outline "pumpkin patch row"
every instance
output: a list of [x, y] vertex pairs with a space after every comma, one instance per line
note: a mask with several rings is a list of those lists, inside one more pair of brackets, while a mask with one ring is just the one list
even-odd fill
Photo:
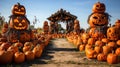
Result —
[[[11, 43], [7, 41], [6, 42], [4, 41], [0, 41], [1, 42], [0, 47], [0, 64], [7, 64], [13, 62], [17, 63], [21, 63], [25, 61], [31, 61], [35, 59], [36, 58], [42, 57], [41, 56], [44, 49], [48, 44], [50, 39], [50, 36], [46, 36], [48, 37], [43, 38], [45, 37], [39, 37], [37, 41], [33, 42], [29, 42], [21, 43], [22, 42]], [[3, 39], [1, 38], [0, 38], [1, 40]], [[39, 36], [41, 36], [40, 34]]]

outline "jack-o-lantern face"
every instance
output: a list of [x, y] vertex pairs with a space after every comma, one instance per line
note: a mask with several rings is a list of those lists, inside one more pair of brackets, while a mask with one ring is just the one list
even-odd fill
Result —
[[114, 27], [110, 27], [109, 29], [108, 27], [107, 33], [107, 37], [109, 40], [113, 40], [114, 41], [119, 39], [119, 33], [118, 29]]
[[98, 2], [94, 4], [92, 10], [93, 12], [97, 12], [104, 13], [106, 9], [105, 5], [103, 4], [105, 3], [102, 3]]
[[26, 17], [22, 16], [14, 16], [10, 18], [9, 27], [17, 30], [27, 30], [29, 26], [29, 22]]
[[12, 9], [12, 14], [15, 15], [25, 15], [26, 11], [25, 7], [22, 5], [21, 6], [19, 2], [18, 4], [15, 4]]
[[108, 16], [106, 14], [102, 13], [94, 13], [90, 15], [88, 19], [88, 23], [90, 24], [90, 27], [103, 26], [107, 26], [108, 24]]

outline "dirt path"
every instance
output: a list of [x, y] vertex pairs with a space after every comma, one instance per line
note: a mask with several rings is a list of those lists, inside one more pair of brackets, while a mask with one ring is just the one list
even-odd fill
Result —
[[19, 64], [16, 64], [12, 63], [14, 64], [9, 64], [4, 66], [0, 66], [1, 67], [120, 67], [120, 64], [116, 64], [110, 65], [105, 62], [99, 62], [95, 59], [87, 59], [85, 55], [85, 52], [81, 52], [77, 50], [75, 46], [74, 46], [65, 39], [64, 39], [60, 38], [62, 39], [57, 39], [51, 40], [49, 44], [45, 49], [43, 53], [41, 58], [38, 58], [34, 60], [29, 62], [27, 61], [23, 63]]
[[[52, 39], [49, 45], [46, 49], [44, 53], [43, 54], [43, 55], [41, 59], [44, 63], [45, 61], [45, 64], [37, 65], [36, 64], [31, 66], [35, 67], [33, 66], [37, 67], [35, 66], [44, 67], [112, 67], [112, 65], [109, 65], [105, 62], [99, 62], [96, 60], [87, 59], [84, 52], [81, 52], [77, 50], [75, 46], [74, 46], [65, 39], [54, 39], [53, 41]], [[118, 66], [120, 65], [115, 65]]]

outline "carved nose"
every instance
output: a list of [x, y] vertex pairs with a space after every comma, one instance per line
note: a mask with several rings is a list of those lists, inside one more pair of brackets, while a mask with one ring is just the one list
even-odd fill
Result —
[[19, 22], [19, 26], [22, 26], [21, 22], [20, 24]]

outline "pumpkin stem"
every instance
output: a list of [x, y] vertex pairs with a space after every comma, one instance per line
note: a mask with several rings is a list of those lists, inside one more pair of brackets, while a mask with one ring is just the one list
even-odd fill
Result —
[[21, 3], [17, 2], [18, 5], [21, 5], [19, 4]]

